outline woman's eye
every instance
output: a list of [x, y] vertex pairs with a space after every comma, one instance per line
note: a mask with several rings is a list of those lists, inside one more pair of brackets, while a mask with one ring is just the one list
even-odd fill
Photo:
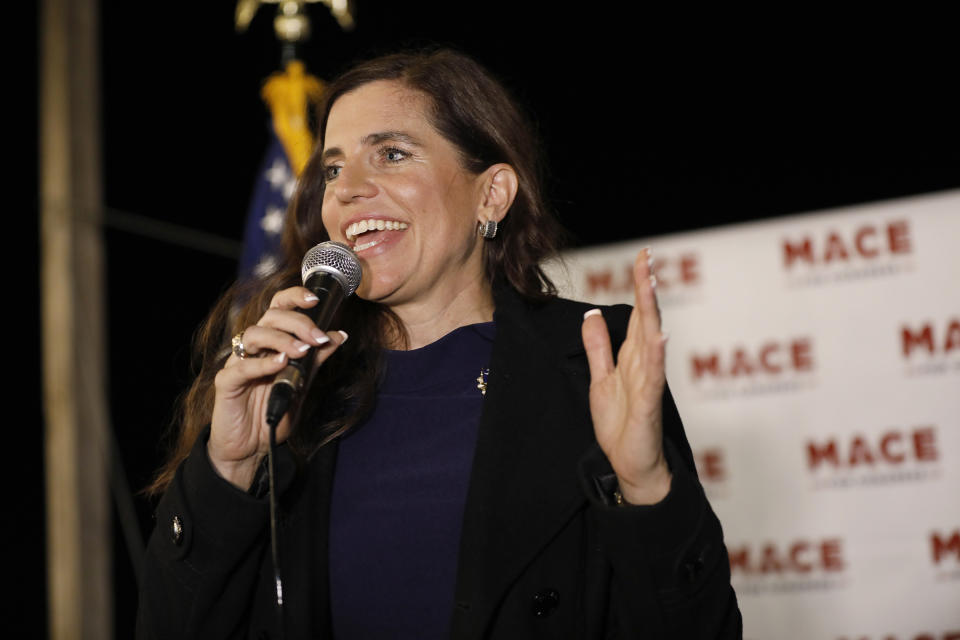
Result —
[[334, 179], [339, 176], [341, 166], [331, 165], [326, 167], [325, 167], [323, 171], [325, 180], [329, 181]]
[[386, 148], [381, 151], [382, 157], [389, 162], [399, 162], [407, 158], [408, 154], [404, 151], [396, 148]]

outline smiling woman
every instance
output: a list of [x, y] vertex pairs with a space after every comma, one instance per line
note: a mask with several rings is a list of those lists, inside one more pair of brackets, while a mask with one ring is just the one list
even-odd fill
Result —
[[[639, 255], [634, 270], [636, 306], [598, 309], [559, 298], [539, 265], [556, 251], [559, 233], [540, 192], [538, 149], [529, 124], [498, 82], [468, 56], [444, 50], [379, 58], [350, 70], [330, 86], [320, 116], [321, 140], [302, 178], [286, 224], [284, 267], [271, 278], [225, 296], [199, 336], [203, 367], [185, 402], [177, 449], [153, 486], [162, 495], [150, 544], [138, 623], [139, 637], [297, 637], [384, 638], [739, 637], [741, 625], [721, 530], [697, 480], [689, 447], [664, 379], [664, 350], [649, 252]], [[317, 371], [295, 419], [280, 422], [277, 462], [282, 518], [277, 533], [284, 577], [283, 614], [277, 618], [262, 471], [269, 433], [263, 407], [273, 374], [315, 346]], [[316, 296], [296, 284], [300, 258], [311, 245], [330, 239], [350, 244], [364, 267], [362, 285], [334, 319], [341, 331], [321, 332], [301, 311], [317, 304]], [[238, 314], [229, 313], [240, 298], [247, 300]]]
[[[428, 117], [430, 102], [426, 96], [398, 81], [374, 81], [342, 95], [329, 110], [321, 156], [326, 183], [322, 208], [323, 222], [332, 240], [356, 241], [354, 248], [367, 274], [358, 293], [362, 298], [388, 305], [407, 329], [408, 347], [417, 348], [433, 342], [457, 327], [492, 320], [493, 308], [490, 282], [485, 279], [482, 259], [483, 239], [477, 229], [488, 221], [501, 222], [512, 204], [517, 188], [516, 172], [508, 164], [496, 163], [477, 175], [462, 167], [458, 150], [435, 129]], [[387, 221], [396, 229], [386, 230]]]

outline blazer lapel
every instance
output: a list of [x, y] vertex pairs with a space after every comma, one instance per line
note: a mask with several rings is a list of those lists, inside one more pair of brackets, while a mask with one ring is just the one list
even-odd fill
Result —
[[582, 358], [572, 362], [568, 354], [583, 351], [576, 322], [558, 322], [556, 313], [549, 316], [551, 324], [537, 325], [537, 309], [529, 306], [512, 293], [500, 293], [497, 300], [496, 335], [491, 361], [487, 395], [481, 421], [464, 518], [452, 630], [455, 638], [480, 638], [507, 589], [526, 564], [585, 503], [577, 475], [577, 461], [593, 440], [586, 393], [587, 372]]

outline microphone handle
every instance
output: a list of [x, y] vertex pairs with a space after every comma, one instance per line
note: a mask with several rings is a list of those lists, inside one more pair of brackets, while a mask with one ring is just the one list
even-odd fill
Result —
[[[267, 403], [266, 417], [269, 424], [275, 427], [300, 395], [312, 372], [316, 347], [312, 347], [300, 358], [290, 360], [285, 368], [276, 374]], [[322, 330], [326, 330], [345, 296], [344, 288], [338, 280], [328, 272], [316, 272], [303, 284], [320, 299], [315, 306], [307, 309], [297, 309], [312, 319], [315, 325]]]

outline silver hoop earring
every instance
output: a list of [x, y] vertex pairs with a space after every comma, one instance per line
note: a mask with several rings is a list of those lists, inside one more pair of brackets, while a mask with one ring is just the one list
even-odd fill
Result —
[[498, 225], [496, 220], [488, 220], [483, 224], [481, 226], [481, 236], [485, 239], [489, 240], [495, 238], [498, 229]]

